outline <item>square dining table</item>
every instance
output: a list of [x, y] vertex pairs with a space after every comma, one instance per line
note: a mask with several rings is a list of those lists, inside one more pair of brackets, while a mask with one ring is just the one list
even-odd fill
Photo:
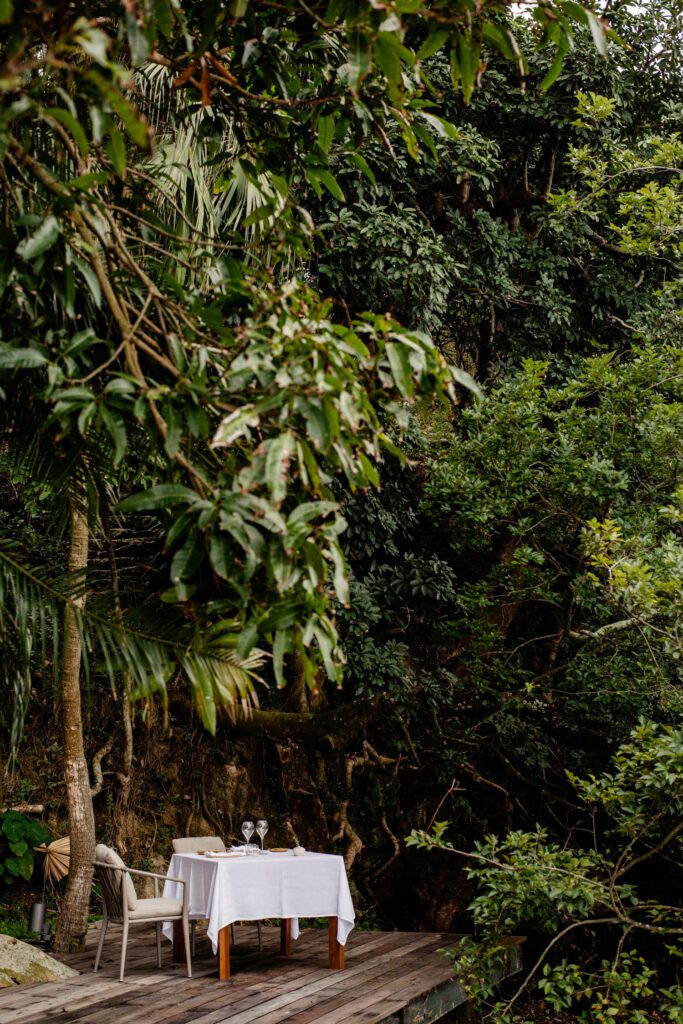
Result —
[[[298, 856], [289, 850], [285, 852], [245, 853], [241, 851], [218, 854], [179, 853], [172, 855], [163, 892], [164, 897], [182, 899], [182, 886], [172, 879], [180, 879], [187, 883], [189, 919], [208, 919], [207, 932], [219, 960], [219, 977], [224, 980], [230, 978], [230, 925], [238, 921], [253, 921], [276, 918], [281, 920], [281, 953], [289, 956], [292, 940], [299, 936], [299, 917], [328, 917], [329, 966], [333, 969], [344, 969], [344, 947], [354, 924], [355, 914], [344, 863], [342, 856], [308, 852]], [[174, 960], [185, 960], [182, 922], [166, 922], [164, 926], [164, 935], [174, 942]]]

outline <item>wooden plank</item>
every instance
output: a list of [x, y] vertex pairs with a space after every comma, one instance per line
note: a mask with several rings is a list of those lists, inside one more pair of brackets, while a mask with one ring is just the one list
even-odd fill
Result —
[[[344, 1024], [348, 1021], [362, 1021], [366, 1024], [383, 1020], [394, 1008], [401, 1009], [405, 1004], [405, 997], [398, 998], [395, 977], [390, 977], [376, 986], [369, 986], [364, 993], [360, 989], [354, 998], [346, 1000], [344, 1004], [317, 1015], [315, 1019], [316, 1024]], [[417, 967], [402, 974], [404, 984], [411, 980], [420, 983], [425, 971], [424, 963]]]
[[[231, 1007], [229, 1016], [223, 1009], [203, 1015], [195, 1019], [195, 1024], [215, 1024], [219, 1021], [225, 1021], [231, 1024], [251, 1024], [252, 1021], [259, 1020], [260, 1024], [272, 1024], [285, 1019], [287, 1015], [285, 1010], [290, 1004], [303, 996], [311, 994], [334, 984], [339, 980], [339, 975], [332, 974], [327, 967], [313, 972], [308, 972], [302, 977], [303, 984], [295, 984], [275, 992], [273, 997], [264, 999], [261, 993], [251, 993]], [[354, 969], [349, 969], [347, 976], [353, 970], [356, 975], [363, 975], [373, 968], [373, 961], [369, 961], [355, 965]], [[392, 948], [388, 955], [396, 954], [397, 950]], [[400, 936], [395, 943], [400, 950]], [[391, 940], [394, 936], [390, 933], [385, 938]], [[379, 955], [384, 955], [380, 947]], [[424, 945], [424, 935], [421, 941]]]
[[[288, 957], [278, 953], [277, 939], [282, 940], [282, 928], [264, 928], [266, 943], [272, 947], [260, 954], [254, 943], [253, 929], [238, 928], [238, 943], [231, 948], [231, 977], [221, 983], [217, 976], [217, 963], [204, 936], [198, 944], [193, 980], [186, 979], [183, 965], [172, 966], [172, 956], [165, 955], [165, 969], [156, 969], [153, 928], [136, 928], [129, 945], [130, 959], [124, 984], [117, 982], [120, 947], [116, 935], [105, 947], [104, 964], [96, 976], [91, 972], [98, 929], [91, 929], [85, 953], [62, 958], [69, 963], [82, 965], [85, 972], [76, 978], [0, 992], [0, 1024], [112, 1024], [213, 1024], [431, 1024], [464, 1002], [464, 992], [450, 972], [451, 964], [436, 950], [456, 944], [460, 936], [420, 933], [355, 933], [351, 939], [346, 971], [330, 970], [331, 939], [336, 937], [336, 923], [328, 922], [328, 944], [325, 950], [323, 930], [306, 930], [297, 943], [284, 943]], [[510, 940], [507, 973], [520, 969], [520, 940]]]
[[[247, 1007], [229, 1015], [225, 1014], [221, 1018], [214, 1015], [200, 1016], [194, 1024], [217, 1024], [218, 1019], [230, 1024], [250, 1024], [257, 1020], [262, 1024], [276, 1024], [277, 1021], [286, 1019], [287, 1014], [282, 1012], [291, 1003], [304, 996], [323, 991], [338, 982], [338, 976], [326, 970], [321, 972], [322, 976], [298, 987], [293, 991], [282, 993], [268, 1000], [259, 999], [260, 1004], [255, 1009], [253, 1001]], [[394, 959], [398, 956], [403, 956], [414, 949], [424, 945], [430, 941], [430, 937], [423, 935], [419, 939], [409, 945], [400, 944], [394, 949], [379, 956], [376, 960]], [[353, 969], [354, 977], [377, 969], [377, 963], [371, 960], [365, 963], [358, 964], [348, 970], [348, 976]]]
[[345, 965], [344, 946], [339, 943], [337, 937], [338, 917], [330, 917], [328, 921], [328, 937], [329, 959], [329, 965], [330, 969], [343, 970]]
[[[347, 1010], [352, 999], [354, 989], [358, 989], [358, 979], [350, 976], [348, 972], [323, 993], [325, 999], [321, 1000], [319, 991], [314, 997], [298, 1001], [288, 1007], [287, 1024], [306, 1024], [317, 1021], [319, 1016], [326, 1012], [343, 1008]], [[362, 978], [362, 991], [366, 991], [372, 986], [386, 985], [389, 981], [399, 983], [411, 966], [415, 968], [415, 957], [410, 953], [404, 958], [397, 958], [371, 970], [370, 975]], [[266, 1019], [262, 1019], [258, 1024], [267, 1024]], [[419, 956], [424, 956], [423, 951], [418, 951]], [[387, 969], [388, 964], [392, 965]]]

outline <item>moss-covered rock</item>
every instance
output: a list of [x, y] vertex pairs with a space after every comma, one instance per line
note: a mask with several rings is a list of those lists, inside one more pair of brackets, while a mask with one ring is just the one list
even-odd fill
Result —
[[57, 980], [75, 975], [79, 972], [56, 960], [40, 949], [7, 935], [0, 934], [0, 988], [20, 984]]

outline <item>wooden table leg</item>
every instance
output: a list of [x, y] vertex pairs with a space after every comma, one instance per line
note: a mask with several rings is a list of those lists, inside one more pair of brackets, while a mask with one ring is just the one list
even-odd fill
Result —
[[186, 953], [182, 919], [173, 921], [173, 963], [186, 963]]
[[219, 977], [220, 980], [227, 980], [231, 977], [230, 964], [230, 924], [219, 930], [218, 941]]
[[281, 919], [281, 934], [280, 951], [283, 956], [289, 956], [291, 952], [291, 919]]
[[343, 970], [345, 966], [344, 953], [344, 946], [339, 943], [337, 939], [337, 927], [338, 921], [337, 917], [330, 917], [328, 921], [329, 962], [329, 967], [332, 969]]

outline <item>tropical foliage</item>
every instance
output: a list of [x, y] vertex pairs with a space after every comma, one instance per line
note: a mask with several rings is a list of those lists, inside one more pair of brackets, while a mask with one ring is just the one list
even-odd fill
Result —
[[[131, 823], [137, 778], [149, 816], [149, 781], [133, 745], [173, 742], [156, 722], [152, 695], [162, 693], [168, 723], [190, 736], [194, 707], [217, 739], [202, 742], [223, 764], [225, 743], [262, 743], [280, 767], [274, 788], [288, 825], [303, 836], [310, 822], [344, 853], [365, 911], [388, 926], [481, 931], [458, 965], [482, 1000], [502, 930], [524, 929], [543, 960], [531, 980], [549, 1005], [595, 1022], [680, 1014], [680, 995], [661, 928], [676, 931], [675, 902], [680, 743], [681, 499], [681, 43], [677, 5], [478, 4], [394, 2], [172, 3], [20, 4], [0, 1], [0, 147], [3, 206], [0, 236], [0, 664], [2, 735], [16, 755], [24, 726], [72, 703], [82, 660], [84, 705], [91, 727], [78, 758], [85, 789], [90, 761], [98, 828]], [[401, 838], [417, 826], [424, 844], [436, 819], [452, 819], [450, 838], [471, 864], [405, 849]], [[182, 782], [212, 820], [200, 770]], [[522, 996], [493, 1010], [500, 1019], [524, 1019]], [[102, 776], [102, 758], [116, 760], [117, 772]]]

